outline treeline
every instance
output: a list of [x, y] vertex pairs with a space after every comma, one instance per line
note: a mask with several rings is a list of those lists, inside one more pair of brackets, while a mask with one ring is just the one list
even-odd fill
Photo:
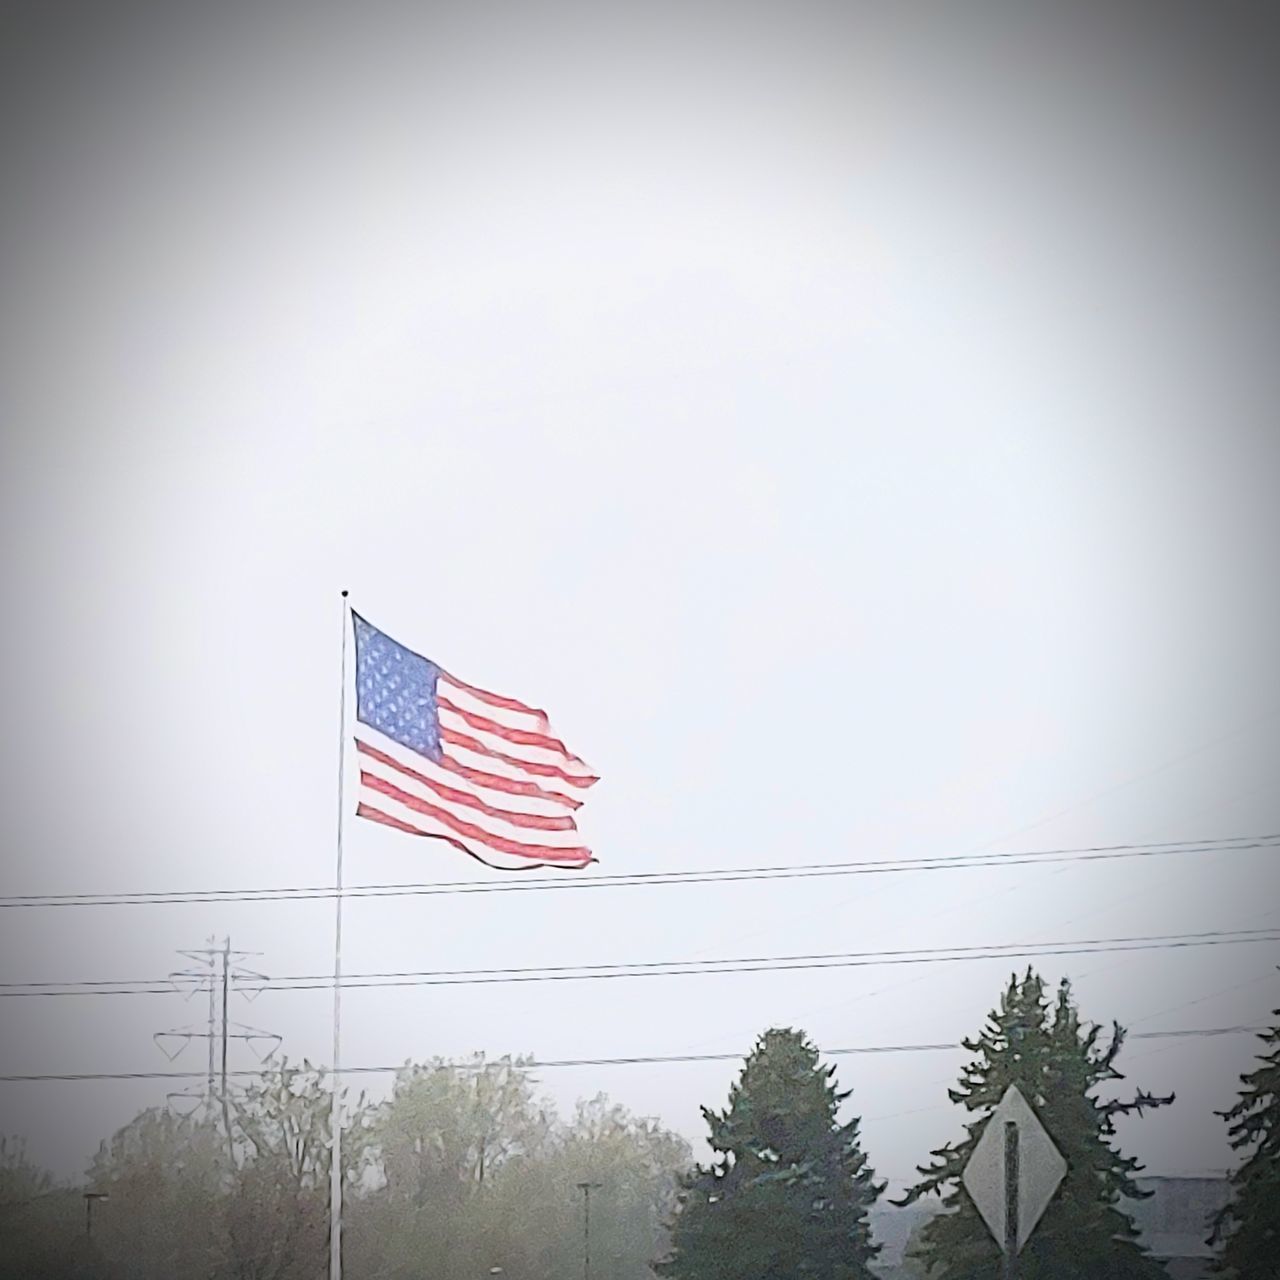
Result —
[[[592, 1234], [602, 1276], [648, 1280], [650, 1260], [662, 1252], [677, 1176], [690, 1162], [688, 1143], [653, 1122], [634, 1117], [602, 1096], [582, 1103], [565, 1119], [536, 1095], [521, 1059], [477, 1060], [463, 1067], [436, 1062], [405, 1066], [384, 1103], [348, 1098], [342, 1134], [345, 1183], [344, 1271], [351, 1277], [456, 1280], [557, 1280], [582, 1273], [582, 1198], [576, 1183], [596, 1181]], [[285, 1063], [255, 1080], [228, 1105], [230, 1141], [220, 1108], [186, 1118], [167, 1109], [146, 1110], [102, 1146], [87, 1173], [85, 1188], [58, 1189], [11, 1143], [0, 1157], [0, 1276], [15, 1278], [111, 1277], [123, 1280], [312, 1280], [327, 1273], [330, 1148], [330, 1084], [321, 1071]], [[86, 1230], [85, 1189], [109, 1198], [94, 1203], [91, 1239]]]
[[[593, 1183], [592, 1256], [598, 1280], [871, 1280], [878, 1263], [870, 1213], [886, 1191], [862, 1149], [856, 1110], [803, 1032], [774, 1029], [758, 1038], [722, 1111], [703, 1108], [712, 1159], [694, 1166], [683, 1139], [598, 1097], [564, 1120], [537, 1098], [522, 1060], [407, 1065], [384, 1102], [351, 1099], [342, 1135], [346, 1198], [343, 1271], [352, 1280], [564, 1280], [582, 1273], [582, 1182]], [[323, 1280], [328, 1245], [329, 1091], [324, 1075], [304, 1064], [267, 1072], [219, 1113], [186, 1119], [163, 1109], [144, 1112], [101, 1147], [82, 1189], [59, 1189], [12, 1145], [0, 1145], [0, 1275], [35, 1280], [82, 1276], [211, 1280]], [[918, 1231], [907, 1272], [931, 1280], [991, 1280], [1000, 1274], [1000, 1252], [959, 1179], [990, 1113], [1011, 1084], [1020, 1088], [1067, 1159], [1068, 1173], [1019, 1259], [1022, 1280], [1161, 1280], [1165, 1269], [1145, 1252], [1123, 1204], [1146, 1196], [1134, 1181], [1141, 1167], [1117, 1147], [1116, 1121], [1171, 1105], [1173, 1098], [1118, 1093], [1123, 1030], [1082, 1021], [1067, 982], [1052, 991], [1033, 971], [1011, 980], [980, 1033], [964, 1043], [971, 1056], [949, 1098], [968, 1112], [964, 1139], [937, 1149], [899, 1205], [937, 1195], [943, 1210]], [[1273, 1280], [1280, 1229], [1280, 1030], [1273, 1028], [1234, 1105], [1223, 1114], [1243, 1161], [1233, 1177], [1234, 1200], [1212, 1226], [1219, 1274], [1239, 1280]], [[83, 1221], [83, 1189], [102, 1195], [90, 1242]]]
[[[1123, 1203], [1149, 1198], [1135, 1180], [1142, 1167], [1118, 1149], [1116, 1121], [1171, 1105], [1175, 1099], [1137, 1090], [1124, 1097], [1118, 1064], [1125, 1033], [1117, 1023], [1106, 1029], [1082, 1020], [1066, 980], [1053, 991], [1031, 970], [1011, 980], [979, 1035], [962, 1043], [971, 1056], [948, 1097], [968, 1113], [963, 1140], [940, 1146], [897, 1206], [937, 1195], [943, 1211], [927, 1220], [911, 1243], [904, 1272], [921, 1280], [995, 1280], [1002, 1272], [1002, 1254], [960, 1179], [993, 1111], [1011, 1085], [1032, 1105], [1066, 1161], [1067, 1173], [1019, 1257], [1018, 1275], [1024, 1280], [1160, 1280], [1166, 1269], [1145, 1252]], [[714, 1158], [683, 1178], [670, 1251], [654, 1268], [663, 1280], [871, 1280], [880, 1250], [870, 1230], [871, 1209], [885, 1193], [861, 1147], [858, 1118], [843, 1119], [850, 1095], [837, 1089], [833, 1071], [801, 1032], [774, 1030], [760, 1037], [721, 1113], [703, 1108]], [[1216, 1270], [1235, 1280], [1277, 1280], [1280, 1245], [1280, 1029], [1271, 1028], [1257, 1069], [1244, 1077], [1238, 1102], [1224, 1114], [1233, 1146], [1246, 1155], [1232, 1179], [1234, 1199], [1204, 1232], [1218, 1248]]]

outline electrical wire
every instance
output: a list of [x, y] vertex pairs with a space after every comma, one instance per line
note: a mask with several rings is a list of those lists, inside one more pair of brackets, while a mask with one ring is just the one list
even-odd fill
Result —
[[[1280, 929], [1274, 928], [1078, 940], [1032, 944], [1001, 944], [770, 956], [738, 957], [708, 960], [627, 962], [557, 966], [371, 972], [344, 975], [342, 989], [493, 984], [654, 977], [671, 977], [936, 963], [1141, 950], [1162, 950], [1269, 942], [1280, 943]], [[0, 997], [28, 997], [174, 994], [177, 988], [158, 979], [128, 981], [88, 980], [81, 982], [10, 984], [0, 985]], [[331, 974], [302, 974], [240, 985], [242, 992], [331, 990], [335, 984]]]
[[[743, 1053], [713, 1053], [570, 1058], [549, 1060], [517, 1059], [509, 1061], [510, 1068], [526, 1071], [583, 1067], [607, 1067], [741, 1061]], [[37, 1073], [0, 1075], [0, 1083], [108, 1081], [167, 1080], [199, 1080], [208, 1077], [203, 1071], [143, 1071], [135, 1072]], [[965, 1048], [959, 1041], [846, 1047], [821, 1051], [827, 1056], [884, 1055], [907, 1053], [952, 1051]], [[1151, 1039], [1208, 1038], [1244, 1034], [1260, 1034], [1267, 1029], [1260, 1026], [1235, 1026], [1165, 1030], [1132, 1034], [1128, 1040]], [[346, 1066], [339, 1069], [339, 1075], [386, 1074], [404, 1070], [406, 1063], [397, 1064]], [[263, 1070], [237, 1069], [226, 1073], [237, 1078], [263, 1075]], [[453, 1070], [475, 1070], [476, 1063], [441, 1063]], [[327, 1074], [327, 1068], [313, 1065], [312, 1070]]]
[[[343, 898], [425, 896], [452, 894], [535, 892], [821, 878], [857, 875], [914, 873], [973, 868], [1097, 861], [1280, 848], [1280, 832], [1256, 836], [1222, 837], [1170, 842], [1125, 844], [1010, 852], [1006, 854], [967, 854], [809, 864], [724, 868], [592, 876], [564, 880], [563, 875], [496, 882], [434, 882], [355, 885], [343, 889]], [[339, 892], [332, 885], [296, 886], [246, 889], [11, 895], [0, 897], [0, 910], [46, 907], [147, 905], [329, 900]]]

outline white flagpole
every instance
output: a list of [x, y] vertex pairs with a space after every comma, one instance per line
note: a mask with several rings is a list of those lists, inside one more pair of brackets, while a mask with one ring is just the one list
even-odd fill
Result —
[[342, 648], [339, 741], [337, 837], [336, 848], [333, 1033], [331, 1088], [330, 1246], [329, 1280], [341, 1280], [342, 1268], [341, 1236], [342, 1232], [342, 1191], [340, 1073], [341, 951], [343, 889], [343, 842], [345, 749], [346, 735], [345, 711], [347, 678], [348, 591], [344, 589], [342, 593]]

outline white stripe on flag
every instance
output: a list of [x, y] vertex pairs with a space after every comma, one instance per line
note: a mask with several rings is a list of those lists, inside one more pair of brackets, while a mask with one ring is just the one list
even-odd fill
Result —
[[[402, 748], [368, 726], [362, 726], [357, 737], [357, 756], [361, 777], [361, 799], [376, 808], [382, 808], [417, 827], [442, 831], [466, 843], [486, 844], [496, 848], [505, 841], [527, 848], [529, 857], [538, 852], [582, 848], [582, 841], [570, 812], [562, 806], [474, 787], [415, 753]], [[554, 823], [558, 829], [547, 829], [521, 821]], [[358, 749], [361, 742], [378, 754]]]
[[[483, 775], [494, 778], [494, 785], [486, 786], [476, 778], [470, 768], [465, 775], [447, 766], [456, 762], [452, 747], [441, 764], [404, 747], [367, 726], [362, 726], [355, 741], [362, 767], [375, 768], [380, 765], [373, 752], [389, 758], [407, 775], [415, 774], [428, 779], [442, 798], [449, 798], [446, 792], [459, 792], [473, 799], [476, 807], [482, 806], [537, 818], [560, 819], [570, 817], [572, 810], [563, 801], [546, 794], [524, 794], [503, 789], [501, 785], [502, 777], [491, 770]], [[516, 786], [526, 786], [515, 776], [506, 779]], [[421, 793], [426, 796], [429, 788], [422, 788]], [[525, 790], [533, 791], [530, 783]]]

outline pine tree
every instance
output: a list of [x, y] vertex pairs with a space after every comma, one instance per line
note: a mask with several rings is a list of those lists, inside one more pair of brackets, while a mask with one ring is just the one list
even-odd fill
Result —
[[1257, 1069], [1241, 1077], [1242, 1089], [1236, 1105], [1221, 1114], [1228, 1123], [1232, 1148], [1253, 1150], [1231, 1177], [1234, 1198], [1216, 1218], [1210, 1243], [1224, 1246], [1215, 1262], [1215, 1270], [1236, 1280], [1274, 1280], [1280, 1265], [1280, 1008], [1272, 1012], [1278, 1023], [1260, 1037], [1268, 1049], [1260, 1055]]
[[1100, 1044], [1101, 1028], [1082, 1025], [1065, 979], [1051, 1002], [1042, 979], [1029, 970], [1021, 981], [1014, 975], [979, 1038], [962, 1042], [976, 1057], [964, 1067], [958, 1087], [949, 1091], [950, 1099], [973, 1114], [964, 1140], [933, 1152], [934, 1164], [919, 1169], [922, 1179], [899, 1204], [907, 1205], [930, 1193], [941, 1195], [944, 1211], [922, 1229], [918, 1258], [929, 1267], [930, 1280], [989, 1280], [999, 1274], [1000, 1249], [959, 1180], [989, 1116], [1009, 1086], [1015, 1084], [1040, 1119], [1068, 1163], [1068, 1173], [1020, 1255], [1019, 1273], [1023, 1280], [1160, 1280], [1164, 1268], [1142, 1252], [1133, 1223], [1119, 1206], [1120, 1197], [1147, 1198], [1133, 1180], [1142, 1166], [1114, 1149], [1115, 1118], [1173, 1102], [1140, 1092], [1128, 1103], [1097, 1098], [1099, 1088], [1124, 1078], [1114, 1065], [1125, 1036], [1116, 1024], [1106, 1045]]
[[799, 1031], [774, 1029], [760, 1036], [722, 1113], [703, 1108], [715, 1157], [709, 1166], [696, 1168], [683, 1182], [669, 1257], [654, 1269], [668, 1280], [871, 1280], [870, 1264], [879, 1250], [870, 1240], [869, 1210], [883, 1190], [860, 1147], [858, 1119], [841, 1123], [837, 1112], [850, 1093], [839, 1091], [833, 1081], [834, 1067], [820, 1065], [818, 1052]]

